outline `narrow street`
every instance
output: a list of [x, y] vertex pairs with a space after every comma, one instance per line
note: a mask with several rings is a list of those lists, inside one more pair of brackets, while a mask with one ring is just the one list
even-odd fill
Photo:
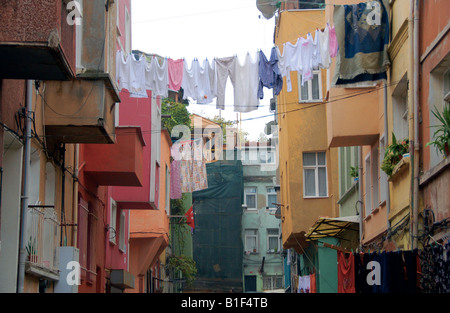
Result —
[[0, 294], [153, 294], [152, 298], [180, 310], [245, 310], [272, 311], [293, 300], [290, 294], [417, 295], [450, 293], [450, 26], [450, 0], [194, 0], [190, 1], [104, 0], [0, 0]]

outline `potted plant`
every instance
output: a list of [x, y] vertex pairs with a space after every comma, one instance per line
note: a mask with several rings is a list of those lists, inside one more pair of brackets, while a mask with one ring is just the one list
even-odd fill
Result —
[[393, 132], [392, 135], [392, 144], [387, 147], [385, 153], [384, 158], [381, 165], [381, 169], [388, 175], [391, 176], [394, 169], [397, 164], [402, 160], [403, 156], [409, 152], [409, 139], [403, 139], [402, 141], [398, 141]]
[[358, 167], [356, 167], [350, 166], [350, 176], [353, 177], [354, 181], [357, 181], [358, 179], [359, 174], [358, 169]]
[[445, 103], [442, 114], [436, 107], [432, 110], [433, 115], [437, 118], [441, 125], [430, 126], [436, 128], [436, 129], [433, 135], [433, 140], [425, 145], [427, 146], [434, 145], [438, 151], [446, 157], [450, 155], [449, 149], [450, 141], [450, 103]]
[[26, 247], [26, 249], [28, 256], [28, 261], [32, 263], [37, 263], [37, 251], [35, 246], [36, 242], [36, 238], [32, 238], [30, 235], [30, 238]]

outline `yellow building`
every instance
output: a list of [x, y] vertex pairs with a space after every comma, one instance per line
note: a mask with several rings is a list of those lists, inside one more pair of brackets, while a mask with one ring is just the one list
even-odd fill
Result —
[[[328, 78], [326, 70], [319, 70], [314, 72], [314, 79], [301, 85], [301, 76], [296, 72], [291, 72], [292, 92], [288, 92], [286, 78], [282, 91], [278, 97], [279, 150], [280, 197], [282, 229], [282, 241], [284, 249], [293, 249], [298, 255], [306, 260], [315, 260], [310, 264], [309, 273], [320, 272], [317, 282], [318, 290], [324, 292], [337, 292], [337, 276], [335, 266], [323, 267], [324, 263], [336, 257], [336, 251], [318, 246], [317, 243], [308, 241], [305, 235], [320, 217], [336, 217], [339, 213], [337, 202], [338, 188], [338, 150], [328, 146], [327, 127], [327, 114], [325, 102], [327, 92]], [[282, 10], [277, 19], [277, 24], [275, 32], [275, 43], [283, 54], [283, 44], [288, 42], [295, 43], [299, 37], [306, 38], [308, 33], [314, 34], [317, 29], [323, 29], [326, 24], [324, 7], [317, 9], [308, 9]], [[297, 288], [294, 279], [302, 273], [297, 273], [295, 268], [291, 266], [291, 289]], [[331, 251], [331, 256], [327, 255]]]
[[[330, 147], [360, 147], [359, 159], [361, 167], [360, 188], [362, 192], [359, 199], [364, 204], [362, 210], [362, 221], [361, 244], [363, 249], [382, 250], [411, 249], [409, 222], [411, 210], [411, 190], [415, 190], [412, 178], [413, 165], [411, 149], [409, 158], [407, 154], [394, 168], [392, 174], [387, 174], [381, 169], [385, 152], [393, 142], [393, 133], [399, 142], [410, 140], [414, 142], [414, 116], [412, 90], [413, 76], [411, 41], [413, 30], [411, 26], [413, 21], [410, 15], [410, 1], [395, 0], [389, 2], [390, 30], [391, 37], [388, 52], [391, 64], [387, 74], [387, 82], [368, 83], [358, 88], [331, 88], [327, 105], [327, 114], [328, 142]], [[326, 6], [326, 20], [333, 20], [334, 6]], [[335, 0], [332, 4], [356, 4], [362, 2], [357, 0]], [[329, 71], [335, 72], [335, 61]]]

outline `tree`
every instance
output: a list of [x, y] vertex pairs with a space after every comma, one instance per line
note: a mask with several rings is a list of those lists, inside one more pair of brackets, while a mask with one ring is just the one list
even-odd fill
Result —
[[170, 115], [170, 118], [163, 118], [161, 123], [163, 128], [166, 128], [169, 132], [171, 134], [174, 127], [178, 125], [185, 125], [191, 129], [191, 125], [190, 114], [187, 109], [187, 105], [183, 103], [176, 102], [167, 98], [162, 101], [161, 110], [162, 115]]
[[[226, 120], [222, 117], [216, 116], [210, 120], [220, 125], [223, 131], [223, 142], [226, 143], [226, 132], [227, 132], [226, 128], [234, 126], [236, 123], [237, 122]], [[241, 130], [239, 132], [238, 130], [239, 137], [241, 141], [242, 142], [248, 142], [248, 137], [249, 133]]]

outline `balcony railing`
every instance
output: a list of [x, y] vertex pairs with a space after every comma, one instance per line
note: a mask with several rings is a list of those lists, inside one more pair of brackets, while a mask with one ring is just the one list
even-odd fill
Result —
[[28, 207], [27, 230], [27, 240], [26, 244], [27, 256], [27, 262], [29, 266], [28, 273], [41, 276], [47, 271], [58, 274], [59, 259], [58, 261], [59, 237], [59, 224], [56, 212], [53, 206], [33, 206]]

